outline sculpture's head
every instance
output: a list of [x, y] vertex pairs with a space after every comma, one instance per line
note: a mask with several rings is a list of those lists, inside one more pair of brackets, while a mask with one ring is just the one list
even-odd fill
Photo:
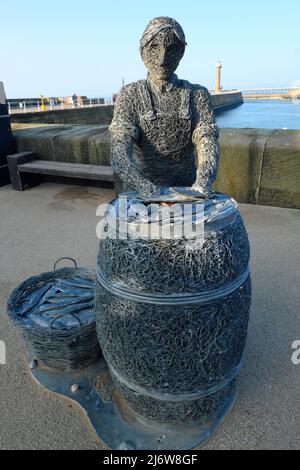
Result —
[[181, 59], [184, 54], [186, 44], [185, 37], [182, 27], [174, 19], [167, 17], [158, 17], [151, 20], [148, 24], [144, 32], [140, 42], [140, 50], [143, 61], [149, 72], [154, 78], [166, 80], [171, 77], [177, 68]]

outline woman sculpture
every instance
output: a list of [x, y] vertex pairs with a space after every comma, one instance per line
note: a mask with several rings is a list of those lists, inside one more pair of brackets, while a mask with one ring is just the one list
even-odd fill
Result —
[[203, 86], [191, 84], [187, 81], [178, 79], [175, 72], [184, 53], [186, 44], [184, 32], [181, 27], [174, 19], [167, 17], [157, 17], [150, 21], [144, 32], [140, 42], [140, 50], [143, 61], [148, 70], [147, 79], [132, 83], [122, 88], [117, 97], [113, 120], [110, 127], [112, 139], [111, 163], [115, 171], [123, 182], [123, 189], [127, 191], [137, 191], [144, 196], [156, 195], [158, 187], [189, 186], [205, 195], [209, 194], [216, 175], [219, 157], [218, 132], [208, 90]]

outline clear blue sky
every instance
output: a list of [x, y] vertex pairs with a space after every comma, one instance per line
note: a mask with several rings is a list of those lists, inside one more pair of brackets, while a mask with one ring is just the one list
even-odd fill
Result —
[[33, 97], [42, 94], [49, 96], [69, 95], [75, 92], [89, 96], [109, 96], [120, 88], [123, 76], [126, 83], [145, 77], [146, 73], [139, 54], [139, 39], [146, 24], [152, 17], [164, 15], [174, 17], [183, 26], [188, 44], [185, 55], [178, 69], [178, 76], [209, 87], [215, 82], [215, 64], [219, 58], [222, 63], [222, 85], [227, 88], [241, 88], [290, 86], [295, 80], [300, 80], [300, 39], [299, 35], [300, 9], [300, 0], [288, 0], [284, 2], [276, 0], [254, 0], [250, 1], [220, 0], [152, 0], [148, 1], [128, 0], [50, 0], [11, 0], [0, 3], [0, 80], [4, 81], [8, 97]]

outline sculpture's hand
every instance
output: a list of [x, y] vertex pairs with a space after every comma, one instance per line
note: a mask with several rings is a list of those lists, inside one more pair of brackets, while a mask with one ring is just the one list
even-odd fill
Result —
[[199, 183], [201, 182], [194, 181], [196, 182], [192, 185], [191, 189], [198, 192], [202, 193], [205, 197], [209, 197], [212, 192], [212, 189], [210, 185], [206, 184], [207, 185]]
[[151, 182], [149, 181], [144, 183], [143, 184], [139, 190], [139, 195], [144, 198], [151, 197], [155, 196], [160, 194], [160, 188]]

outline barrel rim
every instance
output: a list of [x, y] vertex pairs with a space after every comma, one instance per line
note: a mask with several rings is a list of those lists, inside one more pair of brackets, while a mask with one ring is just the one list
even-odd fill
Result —
[[[203, 220], [199, 222], [203, 224], [204, 232], [211, 232], [225, 228], [234, 222], [239, 212], [237, 203], [232, 197], [220, 192], [213, 192], [211, 195], [203, 200], [174, 202], [174, 204], [184, 205], [186, 204], [199, 205], [203, 206]], [[134, 227], [137, 221], [141, 228], [144, 224], [147, 232], [151, 220], [148, 215], [145, 220], [138, 215], [136, 219], [131, 213], [129, 216], [130, 207], [142, 204], [154, 204], [138, 198], [138, 192], [130, 192], [128, 193], [121, 193], [118, 197], [111, 200], [108, 204], [106, 216], [106, 221], [112, 220], [114, 221], [113, 226], [118, 222], [125, 222], [127, 227], [126, 232], [129, 236], [131, 224], [133, 227], [133, 233], [135, 233]], [[120, 218], [119, 209], [123, 200], [126, 205], [122, 210], [122, 215]]]

